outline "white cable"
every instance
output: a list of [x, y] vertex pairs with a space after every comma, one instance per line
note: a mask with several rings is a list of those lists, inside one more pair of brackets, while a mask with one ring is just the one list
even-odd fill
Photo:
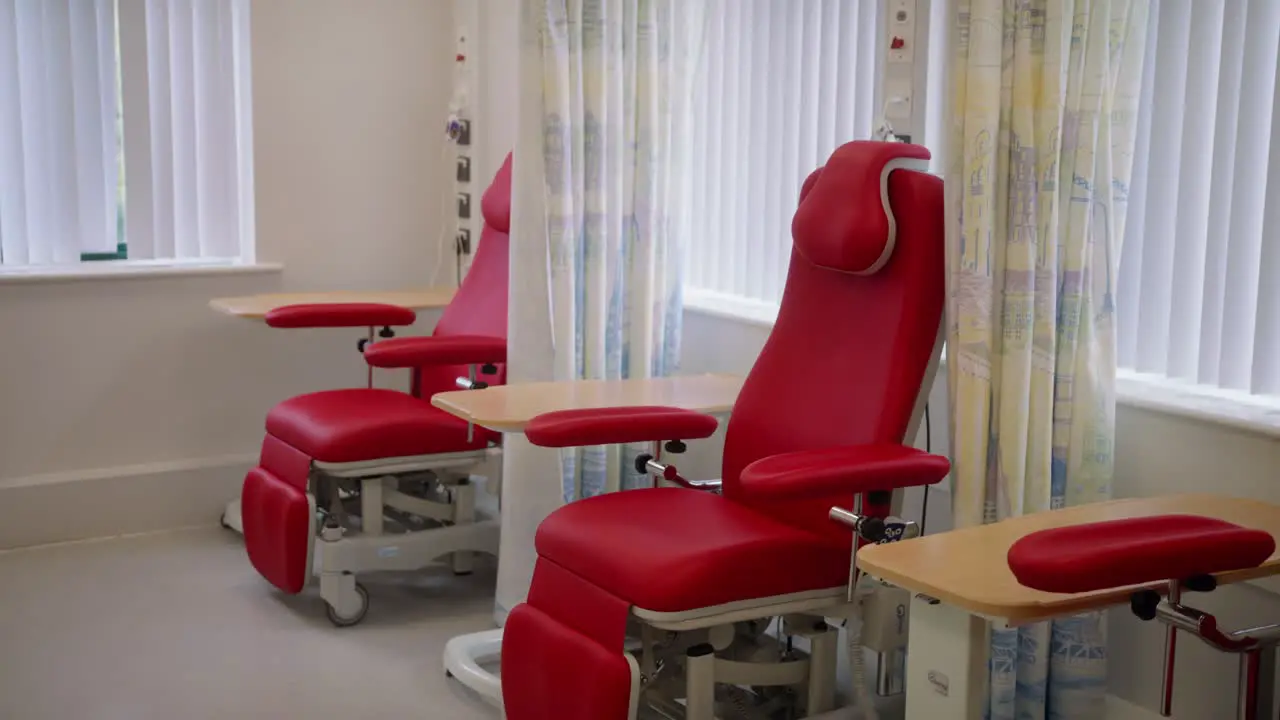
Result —
[[[454, 182], [453, 178], [456, 178], [456, 164], [452, 167], [453, 173], [449, 182], [445, 182], [445, 192], [442, 193], [440, 229], [437, 245], [437, 252], [434, 269], [428, 287], [435, 287], [439, 284], [441, 268], [443, 264], [444, 250], [449, 228], [451, 224], [450, 200], [454, 197], [455, 193], [450, 187]], [[451, 144], [447, 139], [442, 141], [441, 156], [442, 167], [449, 167], [449, 151]], [[457, 249], [454, 243], [455, 253]]]
[[863, 720], [880, 720], [874, 702], [874, 698], [866, 668], [865, 654], [861, 640], [864, 619], [863, 610], [866, 599], [874, 592], [875, 580], [864, 574], [858, 581], [854, 591], [854, 615], [846, 626], [846, 648], [855, 699], [855, 706], [860, 712]]

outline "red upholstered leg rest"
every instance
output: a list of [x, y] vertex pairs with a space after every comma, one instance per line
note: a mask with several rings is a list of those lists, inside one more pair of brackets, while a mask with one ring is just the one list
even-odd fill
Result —
[[516, 607], [509, 615], [504, 629], [501, 659], [501, 682], [505, 717], [509, 720], [627, 720], [630, 711], [634, 666], [623, 651], [629, 604], [544, 559], [538, 559], [528, 601]]
[[313, 537], [314, 518], [307, 492], [311, 459], [272, 436], [266, 436], [259, 465], [248, 472], [243, 485], [241, 497], [242, 521], [246, 548], [251, 562], [263, 577], [286, 593], [299, 593], [305, 585], [309, 575], [308, 559]]

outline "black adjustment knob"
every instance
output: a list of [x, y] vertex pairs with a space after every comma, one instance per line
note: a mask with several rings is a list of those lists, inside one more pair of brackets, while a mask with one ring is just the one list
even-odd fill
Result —
[[874, 505], [889, 505], [892, 501], [892, 491], [886, 490], [876, 490], [867, 493], [867, 503]]
[[864, 539], [870, 542], [878, 542], [884, 538], [886, 529], [884, 520], [876, 517], [864, 517], [858, 525], [858, 533]]
[[368, 338], [360, 338], [357, 343], [358, 352], [363, 353], [366, 347], [369, 342]]
[[634, 465], [636, 472], [643, 475], [648, 473], [647, 465], [649, 461], [653, 459], [651, 454], [641, 454], [636, 457]]
[[1136, 592], [1131, 595], [1130, 604], [1133, 614], [1140, 619], [1144, 621], [1150, 621], [1156, 617], [1156, 609], [1161, 601], [1161, 597], [1159, 593], [1153, 590], [1144, 590]]
[[393, 338], [395, 334], [394, 330], [389, 326], [384, 326], [378, 333], [380, 337], [385, 338]]
[[1188, 578], [1181, 583], [1184, 589], [1196, 592], [1211, 592], [1216, 589], [1217, 585], [1216, 577], [1209, 575], [1199, 575]]
[[690, 647], [686, 652], [686, 657], [700, 657], [714, 654], [714, 647], [708, 643], [702, 643]]
[[687, 451], [687, 447], [685, 443], [679, 440], [672, 440], [665, 443], [664, 448], [667, 452], [674, 454], [680, 454]]
[[484, 363], [480, 369], [481, 373], [486, 374], [496, 374], [498, 370], [496, 365], [491, 363]]
[[474, 381], [469, 389], [476, 390], [480, 390], [489, 387], [487, 383], [482, 381]]

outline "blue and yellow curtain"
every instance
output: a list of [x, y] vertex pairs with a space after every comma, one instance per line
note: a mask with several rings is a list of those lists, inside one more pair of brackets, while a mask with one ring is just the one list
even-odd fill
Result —
[[[532, 160], [542, 167], [555, 380], [661, 377], [677, 369], [682, 313], [682, 253], [677, 243], [688, 215], [682, 199], [687, 197], [687, 109], [697, 52], [700, 48], [703, 3], [680, 0], [526, 0], [522, 50], [522, 75], [541, 85], [534, 103], [539, 109], [522, 117], [522, 123], [537, 123], [541, 139], [540, 156]], [[645, 480], [628, 467], [634, 452], [598, 447], [563, 452], [564, 501], [629, 487]]]
[[[948, 369], [954, 454], [953, 495], [956, 528], [1031, 513], [1110, 498], [1114, 443], [1115, 277], [1124, 225], [1148, 17], [1147, 0], [955, 0], [948, 82], [952, 95], [947, 161], [949, 281]], [[1104, 616], [1097, 614], [992, 633], [990, 719], [1103, 717], [1107, 655]]]

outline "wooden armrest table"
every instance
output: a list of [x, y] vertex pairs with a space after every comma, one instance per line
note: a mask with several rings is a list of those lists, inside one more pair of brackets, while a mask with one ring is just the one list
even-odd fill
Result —
[[[514, 384], [481, 389], [437, 393], [431, 400], [433, 405], [455, 416], [488, 429], [510, 434], [504, 441], [504, 457], [520, 453], [519, 444], [529, 445], [520, 434], [531, 420], [544, 413], [561, 410], [659, 405], [716, 414], [729, 413], [744, 382], [742, 377], [722, 375], [695, 375], [664, 378], [608, 381], [592, 380]], [[525, 598], [537, 557], [533, 542], [537, 527], [546, 516], [562, 504], [561, 476], [553, 471], [542, 478], [537, 470], [517, 483], [503, 482], [501, 520], [502, 524], [494, 621], [501, 627], [511, 606]], [[501, 707], [501, 687], [499, 677], [481, 667], [495, 664], [500, 653], [502, 633], [500, 629], [455, 637], [447, 643], [443, 656], [446, 673], [491, 702]]]
[[709, 374], [649, 379], [595, 380], [526, 383], [498, 386], [478, 391], [467, 390], [438, 393], [431, 400], [433, 405], [455, 416], [492, 430], [507, 433], [520, 433], [533, 418], [545, 413], [565, 410], [656, 405], [674, 407], [713, 414], [722, 414], [730, 411], [742, 386], [743, 378], [729, 375]]
[[238, 317], [260, 320], [271, 310], [288, 305], [330, 303], [375, 303], [399, 306], [414, 310], [436, 309], [448, 306], [457, 289], [450, 287], [393, 291], [340, 291], [266, 294], [212, 299], [209, 304], [212, 309], [222, 313]]
[[[1280, 538], [1280, 506], [1252, 500], [1210, 495], [1178, 495], [1104, 502], [1015, 518], [993, 524], [925, 536], [903, 542], [865, 547], [858, 552], [857, 565], [864, 572], [912, 592], [906, 678], [906, 720], [945, 719], [968, 720], [982, 717], [988, 682], [989, 627], [991, 622], [1017, 626], [1126, 604], [1131, 594], [1142, 587], [1163, 590], [1164, 582], [1079, 594], [1046, 593], [1021, 586], [1007, 565], [1007, 551], [1017, 539], [1038, 530], [1124, 518], [1166, 514], [1202, 515], [1270, 532]], [[1279, 551], [1259, 567], [1217, 576], [1222, 584], [1280, 574]]]

